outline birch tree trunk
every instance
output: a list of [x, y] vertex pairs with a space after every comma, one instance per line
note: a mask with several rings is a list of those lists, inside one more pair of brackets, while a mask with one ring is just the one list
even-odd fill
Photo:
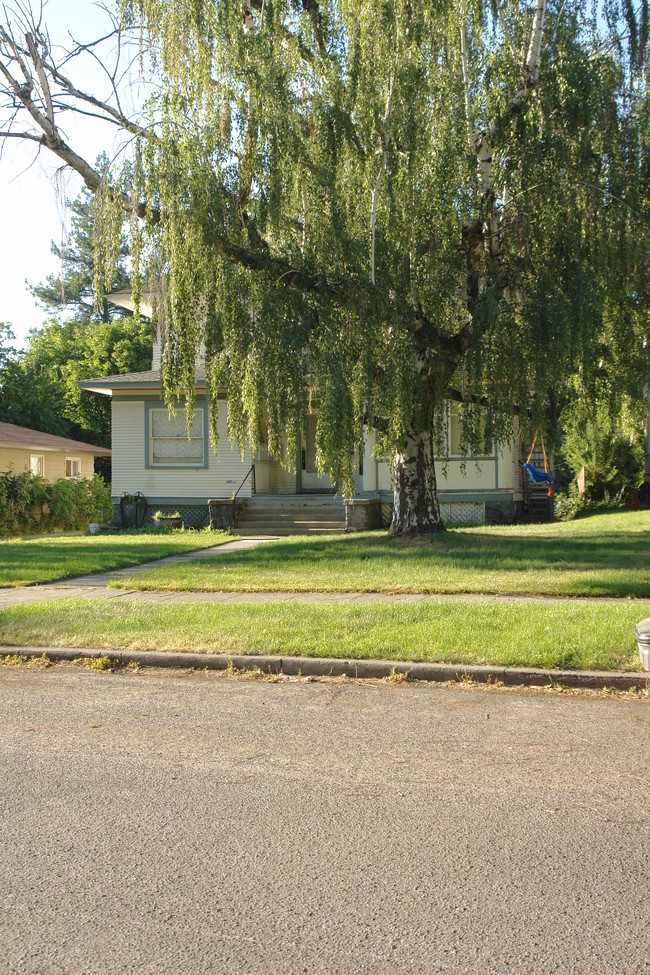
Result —
[[429, 433], [417, 433], [411, 429], [402, 451], [393, 457], [393, 473], [394, 495], [393, 516], [390, 531], [392, 535], [429, 533], [444, 530], [439, 507], [434, 461], [433, 438]]

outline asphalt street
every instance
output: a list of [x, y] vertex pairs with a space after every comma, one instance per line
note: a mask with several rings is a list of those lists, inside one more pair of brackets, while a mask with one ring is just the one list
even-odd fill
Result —
[[531, 973], [636, 975], [650, 972], [650, 705], [646, 700], [455, 687], [292, 681], [272, 683], [206, 674], [88, 672], [70, 664], [40, 671], [23, 667], [0, 669], [0, 973], [43, 975], [298, 973]]

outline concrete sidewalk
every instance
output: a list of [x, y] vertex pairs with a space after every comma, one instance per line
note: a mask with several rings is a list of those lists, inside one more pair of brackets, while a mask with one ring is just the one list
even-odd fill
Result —
[[[617, 604], [630, 601], [622, 598], [602, 597], [564, 597], [512, 594], [448, 593], [314, 592], [271, 591], [255, 592], [231, 591], [149, 591], [107, 588], [107, 584], [114, 576], [105, 577], [85, 577], [84, 582], [73, 580], [67, 583], [0, 590], [0, 610], [11, 606], [30, 605], [51, 600], [83, 599], [128, 599], [143, 603], [164, 604], [216, 603], [227, 604], [239, 603], [292, 602], [309, 604], [360, 603], [391, 604], [398, 603], [446, 602], [531, 603], [602, 603]], [[90, 583], [85, 580], [95, 578], [98, 582]]]

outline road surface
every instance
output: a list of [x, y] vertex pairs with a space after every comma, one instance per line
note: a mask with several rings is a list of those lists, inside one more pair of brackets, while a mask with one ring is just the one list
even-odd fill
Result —
[[0, 973], [39, 975], [178, 975], [416, 973], [632, 975], [650, 972], [650, 705], [645, 701], [464, 688], [294, 681], [271, 683], [204, 674], [88, 672], [71, 666], [0, 669]]

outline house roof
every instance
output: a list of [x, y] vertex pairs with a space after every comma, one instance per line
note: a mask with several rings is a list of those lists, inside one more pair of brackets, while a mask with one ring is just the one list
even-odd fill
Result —
[[95, 456], [111, 457], [111, 450], [83, 442], [46, 433], [4, 422], [0, 422], [0, 446], [5, 447], [34, 448], [47, 451], [74, 451], [78, 453], [89, 453]]
[[[142, 372], [118, 375], [82, 381], [78, 384], [82, 389], [109, 395], [115, 390], [161, 388], [161, 370], [150, 370]], [[195, 385], [199, 387], [206, 387], [205, 367], [198, 367], [195, 372]]]

